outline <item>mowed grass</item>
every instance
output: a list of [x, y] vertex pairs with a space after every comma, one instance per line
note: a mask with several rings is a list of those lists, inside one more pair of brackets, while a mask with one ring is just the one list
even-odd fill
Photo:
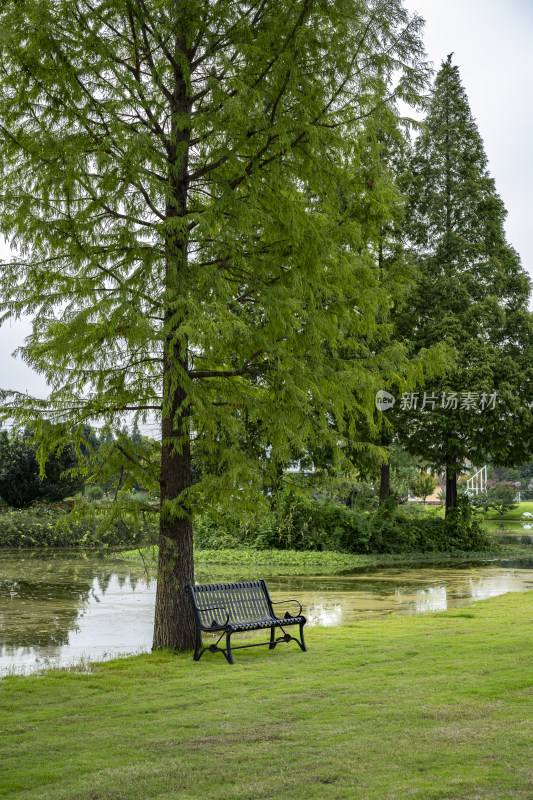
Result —
[[[522, 501], [516, 504], [516, 508], [502, 515], [493, 509], [482, 516], [487, 519], [519, 519], [523, 513], [527, 512], [533, 514], [533, 501]], [[444, 506], [432, 506], [417, 504], [417, 509], [420, 509], [426, 513], [438, 516], [444, 516], [445, 512]]]
[[533, 515], [533, 501], [523, 501], [517, 504], [516, 508], [501, 515], [496, 511], [494, 510], [489, 511], [486, 516], [487, 519], [502, 520], [518, 519], [526, 512]]
[[337, 628], [311, 628], [307, 633], [309, 653], [301, 653], [294, 643], [280, 645], [273, 651], [263, 648], [236, 651], [236, 665], [230, 668], [221, 655], [206, 654], [198, 664], [189, 656], [165, 652], [95, 665], [91, 674], [56, 671], [28, 678], [12, 677], [0, 682], [0, 793], [3, 797], [46, 800], [211, 800], [255, 800], [261, 798], [276, 800], [390, 800], [409, 798], [443, 800], [525, 800], [533, 797], [533, 658], [533, 593], [518, 593], [476, 603], [467, 609], [417, 617], [394, 617]]

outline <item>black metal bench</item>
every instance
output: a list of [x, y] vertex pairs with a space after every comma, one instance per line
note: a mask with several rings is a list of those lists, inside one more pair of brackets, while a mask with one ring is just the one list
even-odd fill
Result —
[[[295, 640], [302, 650], [306, 651], [303, 633], [303, 627], [307, 620], [301, 613], [302, 607], [298, 600], [289, 600], [272, 603], [265, 580], [245, 582], [187, 586], [186, 591], [190, 598], [196, 626], [196, 644], [194, 658], [197, 662], [205, 651], [222, 652], [229, 663], [234, 664], [230, 639], [233, 633], [270, 628], [270, 641], [238, 646], [232, 649], [266, 645], [272, 650], [279, 642]], [[296, 616], [287, 611], [283, 617], [276, 617], [272, 605], [292, 602], [299, 604], [299, 611]], [[221, 633], [216, 643], [202, 648], [201, 632]], [[300, 640], [285, 632], [283, 627], [299, 625], [300, 631]], [[276, 637], [274, 632], [278, 627], [283, 631], [283, 635]], [[217, 646], [225, 635], [226, 648]]]

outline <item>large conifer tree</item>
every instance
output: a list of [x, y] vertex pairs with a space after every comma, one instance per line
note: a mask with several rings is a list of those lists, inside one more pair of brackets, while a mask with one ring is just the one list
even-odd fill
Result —
[[405, 181], [408, 200], [406, 228], [420, 272], [415, 290], [398, 317], [400, 332], [417, 349], [441, 342], [449, 345], [455, 358], [445, 381], [431, 382], [417, 398], [408, 397], [397, 415], [404, 445], [438, 468], [446, 467], [446, 510], [457, 505], [457, 476], [466, 459], [480, 465], [490, 457], [503, 464], [520, 463], [531, 448], [533, 376], [532, 321], [527, 307], [531, 284], [515, 250], [506, 241], [504, 226], [506, 211], [489, 174], [483, 144], [460, 80], [460, 74], [449, 56], [437, 76], [428, 114], [416, 144]]
[[[345, 426], [357, 391], [363, 405], [371, 404], [372, 359], [358, 358], [358, 338], [370, 329], [394, 286], [381, 288], [369, 244], [395, 198], [371, 176], [379, 155], [368, 129], [378, 109], [380, 125], [397, 127], [396, 100], [416, 101], [426, 80], [419, 17], [409, 17], [399, 0], [258, 0], [3, 0], [0, 13], [0, 229], [22, 253], [0, 271], [1, 318], [26, 312], [35, 316], [34, 330], [22, 352], [27, 362], [46, 376], [53, 390], [46, 400], [4, 392], [4, 413], [21, 423], [39, 416], [43, 458], [55, 446], [66, 426], [118, 422], [125, 412], [157, 415], [161, 423], [162, 454], [157, 482], [161, 498], [159, 561], [154, 647], [191, 647], [194, 641], [192, 620], [183, 587], [194, 580], [191, 515], [221, 490], [235, 499], [251, 496], [264, 466], [243, 443], [257, 418], [267, 435], [273, 462], [282, 463], [317, 436], [338, 446], [339, 434], [329, 424], [333, 417]], [[211, 452], [216, 449], [216, 471], [192, 487], [191, 438]], [[148, 463], [138, 465], [145, 486], [151, 470]], [[339, 198], [355, 198], [347, 209]]]

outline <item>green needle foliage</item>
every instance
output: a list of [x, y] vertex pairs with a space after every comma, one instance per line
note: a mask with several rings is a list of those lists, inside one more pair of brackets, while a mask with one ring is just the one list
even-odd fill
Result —
[[479, 465], [491, 458], [505, 466], [523, 463], [531, 449], [533, 381], [533, 324], [528, 305], [531, 284], [515, 250], [506, 241], [504, 226], [506, 211], [487, 169], [487, 158], [456, 67], [449, 56], [437, 76], [428, 115], [416, 144], [406, 180], [408, 203], [406, 228], [420, 269], [416, 289], [400, 315], [399, 327], [416, 348], [429, 347], [438, 342], [448, 344], [455, 357], [445, 381], [431, 382], [425, 387], [427, 403], [420, 392], [416, 410], [407, 408], [397, 413], [404, 445], [435, 468], [447, 468], [446, 508], [451, 509], [457, 505], [457, 475], [467, 458]]
[[[129, 411], [137, 422], [155, 417], [161, 424], [161, 456], [156, 470], [149, 453], [138, 462], [138, 481], [157, 489], [161, 497], [159, 571], [153, 646], [187, 648], [193, 645], [193, 626], [183, 587], [194, 580], [191, 517], [196, 510], [220, 494], [251, 502], [269, 464], [245, 444], [249, 428], [259, 421], [275, 464], [317, 440], [337, 448], [357, 408], [370, 409], [373, 358], [360, 354], [360, 343], [390, 304], [395, 285], [380, 286], [373, 244], [397, 197], [388, 187], [372, 180], [372, 165], [380, 163], [375, 126], [398, 130], [397, 100], [416, 104], [428, 78], [420, 38], [421, 18], [409, 16], [399, 0], [298, 0], [249, 2], [190, 0], [4, 0], [0, 12], [0, 229], [22, 255], [3, 265], [0, 278], [0, 319], [27, 313], [34, 317], [33, 333], [20, 351], [29, 364], [46, 376], [52, 390], [46, 400], [3, 392], [4, 414], [19, 423], [37, 418], [42, 464], [68, 429], [82, 431], [85, 424], [115, 424]], [[217, 468], [194, 485], [191, 476], [191, 445], [214, 456]], [[136, 452], [113, 449], [132, 476]], [[354, 198], [347, 208], [340, 198]]]

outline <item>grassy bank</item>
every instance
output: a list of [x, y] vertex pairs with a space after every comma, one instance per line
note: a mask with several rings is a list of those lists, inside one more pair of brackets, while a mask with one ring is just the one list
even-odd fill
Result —
[[[248, 548], [237, 548], [224, 550], [204, 549], [195, 550], [195, 565], [224, 566], [261, 567], [268, 566], [299, 569], [319, 568], [325, 570], [353, 569], [378, 566], [389, 566], [406, 564], [475, 562], [491, 561], [501, 558], [517, 558], [533, 555], [532, 547], [515, 545], [495, 546], [494, 550], [474, 552], [470, 551], [436, 552], [425, 553], [417, 552], [405, 554], [351, 554], [323, 551], [259, 550]], [[120, 558], [152, 564], [156, 563], [158, 550], [156, 546], [120, 552]]]
[[0, 685], [2, 713], [0, 795], [15, 800], [193, 800], [313, 799], [342, 800], [515, 800], [530, 797], [533, 778], [531, 758], [533, 664], [531, 660], [533, 593], [510, 595], [477, 603], [465, 610], [415, 617], [399, 617], [336, 628], [309, 629], [307, 637], [310, 652], [303, 654], [293, 645], [237, 651], [237, 664], [230, 668], [220, 656], [208, 655], [195, 665], [189, 656], [166, 652], [94, 665], [90, 674], [56, 671], [38, 677], [5, 679]]
[[[516, 508], [502, 515], [493, 509], [483, 514], [483, 518], [489, 520], [516, 520], [520, 519], [522, 514], [526, 512], [533, 514], [533, 501], [523, 501], [517, 504]], [[444, 517], [445, 510], [443, 506], [430, 506], [421, 504], [416, 506], [420, 512], [439, 517]]]
[[533, 501], [524, 501], [517, 504], [517, 508], [507, 512], [502, 515], [493, 510], [489, 511], [486, 515], [486, 519], [495, 520], [515, 520], [520, 519], [522, 514], [527, 513], [533, 514]]

